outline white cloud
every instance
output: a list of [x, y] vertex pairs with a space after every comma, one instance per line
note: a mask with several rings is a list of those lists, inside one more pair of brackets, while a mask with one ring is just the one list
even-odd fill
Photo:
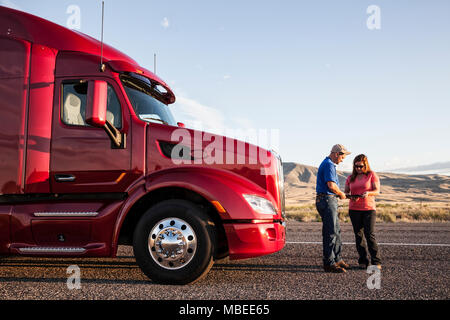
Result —
[[235, 117], [233, 120], [237, 125], [240, 128], [254, 128], [254, 126], [253, 122], [249, 119], [241, 117]]
[[186, 121], [186, 126], [192, 128], [199, 129], [207, 131], [214, 133], [223, 133], [226, 128], [225, 116], [218, 110], [214, 108], [200, 103], [192, 99], [181, 96], [178, 96], [176, 102], [174, 106], [183, 118], [183, 121]]
[[24, 11], [21, 8], [12, 1], [10, 0], [1, 0], [0, 3], [0, 5], [13, 9]]
[[239, 135], [243, 132], [246, 133], [254, 131], [256, 133], [258, 129], [253, 124], [251, 120], [243, 117], [234, 117], [230, 119], [225, 116], [223, 112], [213, 107], [205, 105], [195, 100], [188, 98], [182, 94], [178, 94], [177, 99], [172, 109], [177, 120], [185, 123], [186, 127], [226, 136], [242, 139]]
[[231, 75], [227, 74], [223, 76], [223, 79], [226, 80], [231, 79]]
[[170, 24], [170, 23], [167, 17], [166, 18], [165, 16], [161, 22], [161, 26], [165, 29], [169, 28]]

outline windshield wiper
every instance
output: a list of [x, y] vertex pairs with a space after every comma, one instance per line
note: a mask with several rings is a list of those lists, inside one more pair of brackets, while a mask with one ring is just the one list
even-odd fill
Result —
[[147, 117], [139, 115], [141, 116], [139, 116], [140, 118], [141, 119], [145, 121], [146, 120], [153, 120], [158, 121], [164, 124], [168, 125], [168, 122], [165, 121], [161, 119], [157, 118]]

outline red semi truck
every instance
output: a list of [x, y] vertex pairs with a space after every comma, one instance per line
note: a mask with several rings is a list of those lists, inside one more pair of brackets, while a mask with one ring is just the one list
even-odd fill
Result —
[[282, 163], [275, 153], [238, 140], [185, 128], [175, 122], [168, 105], [175, 101], [175, 96], [166, 83], [123, 53], [90, 37], [29, 14], [0, 6], [0, 255], [84, 257], [115, 257], [119, 244], [132, 246], [137, 263], [145, 274], [155, 282], [173, 284], [185, 284], [195, 281], [208, 272], [215, 260], [228, 256], [232, 259], [243, 259], [272, 253], [282, 249], [285, 243], [284, 197]]

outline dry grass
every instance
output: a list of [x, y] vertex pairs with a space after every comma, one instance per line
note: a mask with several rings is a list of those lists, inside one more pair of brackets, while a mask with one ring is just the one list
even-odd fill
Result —
[[[450, 222], [450, 203], [377, 203], [377, 221], [382, 222]], [[304, 222], [321, 221], [320, 217], [317, 211], [314, 203], [309, 203], [296, 206], [286, 206], [286, 215], [288, 219], [292, 219]], [[340, 220], [344, 222], [350, 222], [348, 214], [348, 203], [339, 206], [339, 212]]]

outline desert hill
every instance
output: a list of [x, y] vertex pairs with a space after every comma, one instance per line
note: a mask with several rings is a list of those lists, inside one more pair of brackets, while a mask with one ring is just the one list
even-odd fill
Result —
[[[411, 202], [435, 202], [450, 203], [450, 177], [448, 176], [434, 174], [424, 175], [413, 175], [390, 173], [377, 172], [380, 178], [381, 186], [381, 195], [377, 197], [377, 201], [384, 202], [406, 203]], [[315, 187], [318, 168], [291, 162], [287, 162], [283, 164], [286, 193], [286, 205], [295, 205], [313, 202], [315, 198]], [[339, 179], [342, 191], [344, 189], [346, 177], [352, 173], [339, 171], [338, 172]]]

